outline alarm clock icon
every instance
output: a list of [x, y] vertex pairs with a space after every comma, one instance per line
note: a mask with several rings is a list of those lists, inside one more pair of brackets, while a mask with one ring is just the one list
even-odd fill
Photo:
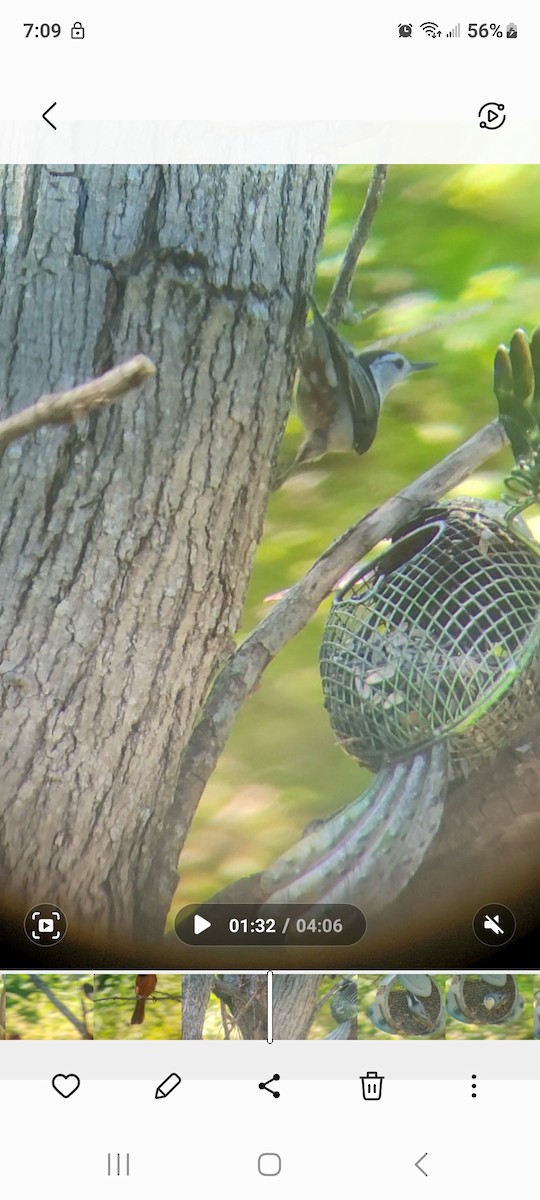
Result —
[[412, 24], [399, 24], [398, 27], [399, 37], [412, 37]]

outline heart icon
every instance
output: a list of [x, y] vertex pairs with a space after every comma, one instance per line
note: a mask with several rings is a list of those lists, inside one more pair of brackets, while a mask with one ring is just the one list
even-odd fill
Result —
[[67, 1098], [74, 1094], [80, 1086], [80, 1079], [77, 1075], [73, 1074], [66, 1075], [62, 1074], [56, 1074], [52, 1080], [52, 1086], [62, 1097]]

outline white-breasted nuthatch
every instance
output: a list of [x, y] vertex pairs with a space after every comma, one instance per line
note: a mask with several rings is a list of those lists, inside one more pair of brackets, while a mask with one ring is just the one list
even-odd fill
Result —
[[406, 997], [409, 1013], [416, 1018], [419, 1023], [425, 1028], [428, 1028], [432, 1022], [423, 1003], [417, 996], [406, 990]]
[[498, 1006], [504, 1001], [507, 1000], [507, 996], [503, 993], [499, 992], [493, 992], [485, 995], [482, 1002], [487, 1011], [491, 1011]]
[[296, 457], [294, 466], [320, 457], [328, 451], [354, 451], [361, 456], [369, 449], [375, 437], [382, 403], [392, 388], [412, 373], [437, 365], [433, 362], [413, 363], [400, 353], [375, 351], [356, 354], [351, 346], [340, 337], [311, 301], [313, 316], [309, 342], [301, 359], [297, 396], [297, 406], [306, 437]]

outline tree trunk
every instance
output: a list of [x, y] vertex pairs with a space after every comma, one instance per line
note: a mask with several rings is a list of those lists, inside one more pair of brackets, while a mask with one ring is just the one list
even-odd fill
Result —
[[201, 1040], [203, 1036], [204, 1023], [206, 1011], [212, 988], [213, 976], [209, 974], [191, 974], [183, 977], [182, 986], [182, 1040]]
[[2, 169], [3, 229], [0, 275], [0, 394], [7, 415], [49, 392], [75, 385], [140, 351], [156, 363], [158, 376], [136, 395], [74, 427], [46, 428], [9, 448], [2, 459], [0, 676], [3, 693], [0, 742], [3, 812], [0, 822], [0, 885], [9, 901], [27, 907], [50, 897], [82, 932], [153, 939], [160, 936], [176, 881], [177, 859], [191, 819], [173, 801], [181, 758], [209, 685], [233, 644], [261, 526], [277, 450], [287, 413], [305, 312], [328, 203], [331, 171], [315, 167], [101, 167]]
[[284, 975], [274, 975], [273, 986], [273, 1030], [274, 1040], [302, 1040], [307, 1038], [312, 1020], [315, 1005], [323, 976], [315, 974], [305, 975]]

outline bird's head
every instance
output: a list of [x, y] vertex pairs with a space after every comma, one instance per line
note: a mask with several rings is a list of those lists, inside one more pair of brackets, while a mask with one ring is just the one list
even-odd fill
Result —
[[437, 364], [433, 362], [414, 363], [398, 352], [368, 352], [357, 356], [357, 362], [370, 372], [378, 392], [381, 403], [393, 387], [402, 382], [412, 373], [430, 368]]

